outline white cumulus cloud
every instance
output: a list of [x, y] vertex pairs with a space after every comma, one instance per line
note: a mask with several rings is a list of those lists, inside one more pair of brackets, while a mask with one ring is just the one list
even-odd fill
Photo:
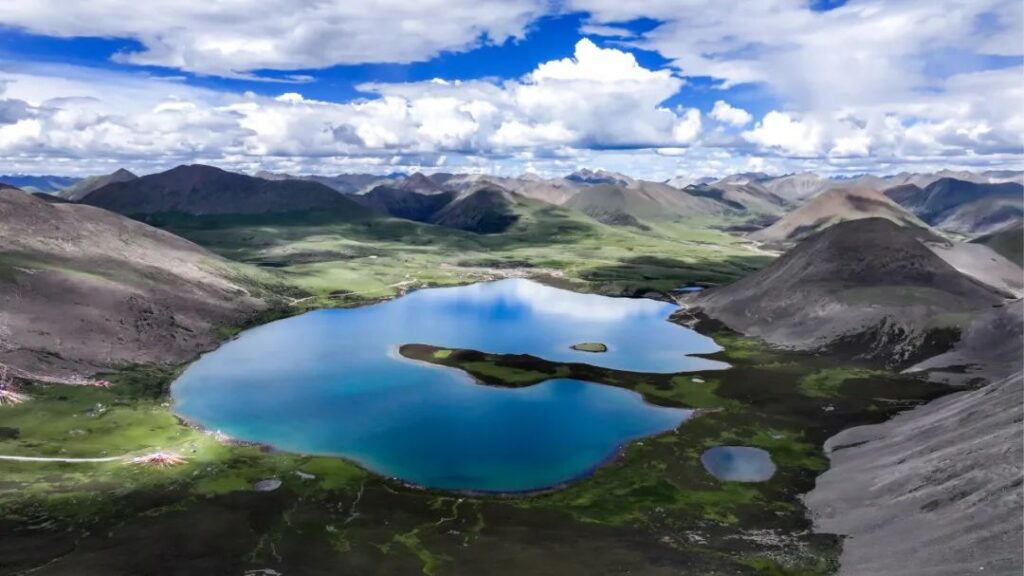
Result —
[[235, 76], [262, 69], [295, 70], [342, 64], [424, 61], [446, 50], [459, 51], [524, 36], [527, 26], [551, 7], [545, 0], [371, 0], [242, 0], [220, 1], [198, 0], [100, 0], [72, 2], [61, 0], [0, 1], [0, 23], [45, 35], [63, 37], [86, 36], [135, 39], [143, 49], [123, 52], [116, 58], [134, 64], [165, 66], [199, 73]]
[[744, 109], [734, 107], [722, 100], [716, 101], [710, 114], [712, 118], [720, 122], [734, 126], [741, 127], [746, 125], [752, 121], [752, 115]]
[[340, 157], [382, 158], [396, 155], [441, 156], [449, 153], [501, 157], [527, 150], [538, 156], [563, 154], [571, 149], [680, 147], [696, 143], [701, 131], [701, 113], [693, 108], [670, 109], [661, 105], [682, 87], [684, 81], [666, 70], [647, 70], [627, 51], [601, 48], [586, 39], [578, 41], [572, 57], [539, 64], [534, 71], [512, 81], [446, 81], [441, 79], [410, 83], [376, 83], [359, 86], [371, 97], [341, 103], [308, 99], [297, 90], [270, 97], [193, 88], [179, 80], [90, 71], [68, 67], [43, 68], [34, 72], [0, 72], [2, 110], [19, 110], [19, 122], [0, 125], [0, 157], [22, 164], [56, 158], [101, 158], [124, 163], [159, 157], [165, 162], [203, 160], [221, 164], [247, 165], [252, 162], [303, 159], [325, 163]]
[[807, 156], [815, 155], [819, 150], [822, 144], [822, 129], [812, 120], [803, 121], [793, 118], [790, 114], [771, 110], [752, 130], [743, 133], [743, 138], [750, 142], [769, 148], [776, 148], [787, 154]]

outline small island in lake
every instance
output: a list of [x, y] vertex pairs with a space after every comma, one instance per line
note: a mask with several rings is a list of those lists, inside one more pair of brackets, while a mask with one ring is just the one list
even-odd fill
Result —
[[574, 350], [595, 353], [600, 353], [607, 352], [608, 348], [605, 344], [597, 342], [584, 342], [570, 346]]

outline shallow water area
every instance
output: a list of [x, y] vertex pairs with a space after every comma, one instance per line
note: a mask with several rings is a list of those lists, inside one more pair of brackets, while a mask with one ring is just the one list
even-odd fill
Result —
[[776, 466], [767, 451], [758, 448], [731, 446], [721, 446], [706, 450], [701, 457], [702, 463], [707, 471], [719, 480], [733, 482], [760, 482], [767, 481], [775, 474]]
[[[673, 429], [692, 415], [691, 410], [653, 406], [633, 391], [578, 380], [554, 379], [521, 389], [480, 385], [462, 371], [404, 359], [395, 352], [401, 344], [418, 343], [496, 353], [529, 354], [555, 362], [577, 362], [621, 370], [668, 373], [727, 368], [724, 363], [689, 355], [721, 350], [711, 339], [665, 320], [676, 308], [663, 302], [580, 294], [518, 279], [451, 288], [422, 290], [388, 302], [355, 309], [319, 310], [252, 329], [191, 365], [171, 387], [177, 414], [238, 439], [264, 443], [287, 451], [335, 455], [351, 459], [376, 472], [422, 486], [450, 490], [508, 492], [541, 490], [582, 477], [613, 456], [625, 442]], [[608, 352], [599, 354], [571, 349], [571, 344], [589, 341], [608, 343]]]

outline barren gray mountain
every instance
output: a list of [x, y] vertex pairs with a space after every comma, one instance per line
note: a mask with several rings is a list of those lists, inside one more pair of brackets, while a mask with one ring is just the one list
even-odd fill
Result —
[[633, 178], [617, 172], [613, 172], [601, 169], [593, 170], [585, 168], [576, 171], [565, 177], [566, 180], [577, 183], [587, 185], [610, 184], [614, 185], [627, 186], [635, 180]]
[[968, 574], [1019, 575], [1024, 569], [1020, 555], [1022, 505], [1020, 487], [1024, 447], [1020, 424], [1024, 414], [1022, 376], [1020, 372], [977, 390], [950, 395], [901, 415], [883, 424], [849, 429], [826, 442], [832, 464], [805, 499], [813, 513], [817, 530], [847, 536], [840, 561], [842, 576], [958, 576]]
[[1023, 308], [1020, 299], [1008, 305], [1001, 295], [960, 272], [930, 250], [947, 242], [920, 229], [902, 227], [883, 219], [873, 218], [839, 223], [805, 240], [764, 269], [733, 284], [688, 297], [686, 314], [710, 316], [731, 328], [781, 346], [809, 350], [830, 349], [877, 357], [903, 367], [918, 361], [910, 370], [927, 372], [937, 380], [959, 384], [988, 383], [983, 388], [947, 396], [881, 424], [845, 430], [825, 443], [832, 464], [805, 498], [818, 531], [846, 535], [840, 562], [841, 576], [902, 575], [1017, 574], [1021, 572], [1022, 508], [1021, 479], [1024, 448], [1021, 363]]
[[511, 191], [524, 197], [556, 205], [561, 205], [581, 190], [588, 186], [561, 178], [542, 178], [538, 176], [529, 174], [516, 177], [505, 177], [480, 174], [434, 174], [429, 177], [441, 186], [444, 190], [461, 192], [489, 184]]
[[990, 287], [1008, 297], [1017, 298], [1024, 296], [1024, 272], [1018, 264], [1007, 259], [985, 244], [954, 241], [935, 235], [922, 235], [922, 241], [934, 253], [962, 273]]
[[1007, 259], [1016, 263], [1020, 266], [1024, 266], [1024, 220], [1018, 220], [994, 232], [975, 238], [972, 242], [986, 245]]
[[778, 214], [784, 212], [788, 205], [786, 200], [755, 182], [741, 183], [734, 183], [724, 182], [711, 185], [690, 185], [683, 190], [693, 196], [709, 198], [737, 211], [758, 214]]
[[1020, 300], [977, 316], [954, 349], [914, 366], [911, 370], [928, 372], [934, 379], [960, 384], [987, 383], [978, 389], [956, 393], [912, 410], [882, 424], [848, 429], [825, 443], [831, 459], [831, 469], [818, 478], [817, 485], [805, 498], [819, 530], [846, 535], [839, 574], [851, 576], [882, 574], [918, 576], [973, 574], [1020, 574], [1024, 568], [1019, 548], [1023, 537], [1021, 483], [1024, 461], [1022, 358], [1024, 306]]
[[761, 185], [774, 194], [791, 202], [799, 203], [810, 199], [824, 191], [839, 186], [837, 182], [810, 172], [796, 173], [762, 181]]
[[112, 183], [131, 181], [138, 177], [131, 172], [122, 168], [112, 173], [106, 175], [87, 177], [64, 189], [57, 193], [57, 196], [70, 201], [78, 201], [94, 191]]
[[732, 284], [693, 295], [687, 300], [688, 312], [706, 315], [737, 331], [783, 347], [813, 350], [850, 350], [856, 356], [877, 358], [898, 365], [939, 353], [954, 343], [965, 326], [963, 318], [1003, 301], [1003, 295], [956, 270], [921, 242], [920, 232], [878, 217], [838, 223], [804, 240], [768, 266]]
[[248, 278], [260, 278], [260, 271], [221, 258], [177, 236], [96, 207], [67, 203], [49, 203], [18, 190], [0, 190], [0, 257], [4, 262], [5, 275], [0, 279], [0, 361], [27, 375], [52, 376], [87, 375], [123, 362], [182, 362], [220, 342], [216, 327], [241, 323], [267, 305]]
[[627, 186], [612, 184], [600, 184], [584, 188], [567, 201], [564, 205], [584, 213], [599, 221], [609, 224], [626, 224], [633, 225], [637, 222], [675, 219], [686, 216], [702, 216], [723, 214], [733, 209], [729, 206], [712, 198], [700, 197], [664, 184], [635, 180]]
[[393, 184], [394, 187], [403, 190], [425, 194], [429, 194], [441, 192], [443, 188], [420, 172], [417, 172]]
[[985, 234], [996, 231], [1024, 218], [1024, 186], [1015, 182], [991, 183], [980, 183], [950, 178], [940, 178], [923, 188], [913, 184], [903, 185], [886, 190], [885, 194], [935, 228], [962, 234]]
[[885, 196], [873, 190], [861, 188], [831, 189], [815, 197], [807, 203], [787, 214], [770, 226], [754, 233], [749, 237], [764, 242], [789, 242], [801, 239], [820, 231], [839, 222], [876, 217], [884, 218], [905, 226], [925, 226], [922, 222], [913, 215]]

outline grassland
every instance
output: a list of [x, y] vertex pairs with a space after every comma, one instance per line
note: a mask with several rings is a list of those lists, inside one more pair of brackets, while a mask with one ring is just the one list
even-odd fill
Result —
[[503, 234], [483, 235], [408, 221], [382, 217], [353, 221], [292, 220], [285, 223], [233, 221], [212, 226], [200, 221], [167, 222], [168, 229], [232, 259], [261, 266], [312, 296], [303, 303], [310, 307], [334, 306], [393, 296], [417, 287], [453, 285], [511, 275], [529, 275], [567, 284], [576, 290], [610, 294], [632, 294], [650, 291], [666, 291], [691, 283], [713, 284], [731, 281], [769, 262], [770, 256], [751, 250], [738, 238], [710, 227], [720, 221], [697, 219], [661, 223], [647, 231], [601, 224], [581, 214], [551, 206], [530, 205], [517, 224]]

